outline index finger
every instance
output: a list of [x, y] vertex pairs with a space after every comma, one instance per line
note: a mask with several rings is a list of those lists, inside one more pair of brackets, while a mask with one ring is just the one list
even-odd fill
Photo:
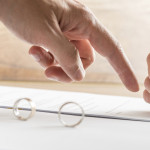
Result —
[[107, 29], [100, 24], [96, 18], [96, 22], [93, 27], [92, 30], [89, 40], [91, 44], [95, 49], [96, 51], [107, 59], [117, 73], [124, 84], [129, 90], [135, 92], [139, 90], [139, 86], [136, 78], [131, 67], [127, 58], [120, 45], [115, 38], [111, 35]]

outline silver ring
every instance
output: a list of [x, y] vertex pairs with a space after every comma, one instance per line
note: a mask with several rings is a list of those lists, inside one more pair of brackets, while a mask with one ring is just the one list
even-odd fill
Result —
[[[80, 124], [83, 120], [85, 116], [84, 110], [83, 109], [78, 103], [72, 102], [67, 102], [63, 104], [62, 104], [60, 108], [59, 109], [58, 114], [58, 118], [61, 123], [66, 127], [74, 127]], [[82, 113], [81, 118], [77, 123], [73, 124], [68, 124], [62, 119], [61, 114], [62, 108], [67, 105], [69, 104], [74, 104], [78, 106], [81, 110]]]
[[[17, 119], [25, 121], [29, 119], [34, 116], [35, 112], [36, 112], [36, 108], [35, 103], [33, 103], [31, 99], [27, 98], [23, 98], [19, 99], [14, 103], [13, 110], [14, 115]], [[18, 104], [22, 101], [25, 100], [30, 104], [31, 108], [31, 112], [30, 113], [26, 118], [21, 116], [19, 112]]]

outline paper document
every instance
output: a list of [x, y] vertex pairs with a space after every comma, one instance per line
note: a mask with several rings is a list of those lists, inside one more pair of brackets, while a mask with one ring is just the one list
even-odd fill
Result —
[[[150, 105], [144, 102], [145, 101], [141, 98], [126, 97], [116, 96], [112, 96], [93, 94], [74, 92], [55, 91], [53, 90], [44, 90], [28, 88], [8, 87], [4, 86], [0, 86], [0, 108], [12, 108], [15, 101], [20, 98], [29, 98], [33, 100], [33, 101], [36, 105], [37, 111], [49, 113], [57, 113], [60, 106], [64, 103], [68, 101], [72, 101], [80, 104], [83, 108], [87, 117], [109, 118], [116, 119], [118, 119], [140, 121], [150, 122]], [[67, 113], [69, 110], [72, 112], [76, 113], [76, 109], [73, 107], [68, 107]]]

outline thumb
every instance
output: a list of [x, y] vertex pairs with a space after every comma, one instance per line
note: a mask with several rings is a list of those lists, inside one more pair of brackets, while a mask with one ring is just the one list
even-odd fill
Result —
[[79, 53], [75, 46], [65, 37], [58, 26], [56, 26], [52, 29], [54, 30], [49, 31], [46, 39], [43, 43], [43, 47], [44, 47], [50, 51], [56, 60], [63, 70], [72, 80], [79, 81], [83, 79], [85, 75], [85, 71], [83, 67], [82, 61], [81, 61]]

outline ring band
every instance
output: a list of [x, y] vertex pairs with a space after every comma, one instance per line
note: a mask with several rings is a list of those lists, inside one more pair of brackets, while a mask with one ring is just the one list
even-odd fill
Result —
[[[84, 110], [83, 109], [78, 103], [72, 102], [67, 102], [63, 104], [62, 104], [60, 108], [59, 109], [58, 114], [58, 118], [61, 123], [66, 127], [75, 127], [80, 124], [83, 120], [85, 116]], [[63, 120], [61, 116], [61, 112], [64, 106], [68, 105], [69, 104], [74, 104], [78, 106], [80, 108], [82, 113], [81, 118], [77, 123], [73, 124], [68, 124]]]
[[[36, 107], [34, 103], [33, 103], [31, 99], [27, 98], [20, 98], [22, 99], [18, 99], [14, 104], [13, 111], [14, 115], [17, 119], [25, 121], [29, 119], [33, 116], [34, 116], [34, 115], [36, 111]], [[22, 117], [19, 112], [18, 104], [22, 101], [25, 100], [29, 103], [31, 107], [31, 111], [30, 114], [26, 117]]]

